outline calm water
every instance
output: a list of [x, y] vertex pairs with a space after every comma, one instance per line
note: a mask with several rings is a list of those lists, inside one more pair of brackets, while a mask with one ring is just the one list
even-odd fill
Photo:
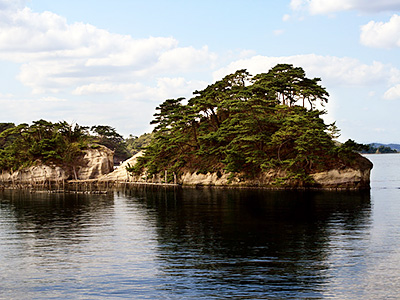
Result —
[[399, 299], [400, 292], [400, 155], [370, 155], [370, 159], [374, 162], [371, 191], [365, 193], [240, 191], [234, 190], [181, 190], [177, 191], [155, 190], [121, 192], [105, 196], [37, 194], [10, 192], [0, 193], [0, 299], [9, 299], [261, 299]]

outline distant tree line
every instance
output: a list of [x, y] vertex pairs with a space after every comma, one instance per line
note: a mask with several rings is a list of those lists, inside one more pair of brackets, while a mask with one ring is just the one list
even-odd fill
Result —
[[391, 147], [383, 145], [375, 146], [375, 144], [369, 144], [366, 149], [363, 150], [362, 153], [370, 154], [381, 153], [379, 154], [393, 153], [397, 153], [399, 152], [395, 149], [392, 149]]
[[79, 163], [82, 157], [83, 150], [91, 147], [95, 148], [98, 145], [102, 145], [114, 151], [114, 156], [115, 162], [123, 161], [141, 149], [145, 146], [150, 135], [146, 135], [142, 138], [131, 137], [125, 140], [113, 127], [101, 125], [96, 125], [91, 127], [74, 124], [70, 124], [64, 121], [54, 123], [44, 120], [38, 120], [29, 125], [25, 123], [17, 125], [13, 123], [0, 123], [0, 169], [14, 171], [31, 165], [38, 161], [46, 163], [52, 163], [70, 168]]

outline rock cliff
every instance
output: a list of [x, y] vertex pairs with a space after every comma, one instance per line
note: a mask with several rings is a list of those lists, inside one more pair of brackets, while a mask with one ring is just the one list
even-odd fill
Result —
[[99, 148], [86, 150], [84, 155], [83, 160], [84, 161], [83, 166], [78, 167], [77, 172], [77, 179], [85, 180], [90, 179], [95, 179], [100, 177], [113, 171], [114, 165], [113, 160], [114, 152], [107, 148], [99, 145]]
[[352, 167], [344, 167], [340, 169], [334, 169], [323, 172], [311, 174], [312, 182], [306, 183], [299, 182], [295, 180], [288, 180], [277, 184], [277, 178], [282, 178], [287, 175], [283, 172], [272, 170], [259, 176], [255, 179], [244, 179], [239, 176], [233, 177], [226, 173], [219, 174], [215, 173], [201, 174], [187, 172], [182, 175], [179, 182], [183, 185], [194, 186], [228, 186], [251, 187], [284, 188], [306, 188], [329, 189], [344, 189], [349, 190], [370, 189], [370, 172], [373, 166], [371, 162], [365, 157], [358, 155], [352, 163]]
[[[349, 190], [370, 189], [370, 172], [373, 166], [369, 160], [358, 154], [349, 166], [318, 173], [310, 174], [311, 182], [307, 183], [301, 182], [294, 180], [288, 180], [277, 183], [277, 178], [284, 178], [287, 174], [283, 171], [271, 170], [262, 174], [256, 178], [250, 179], [243, 177], [239, 175], [233, 176], [229, 173], [220, 172], [203, 174], [195, 172], [186, 172], [177, 178], [177, 182], [183, 186], [208, 186], [231, 187], [253, 187], [294, 189], [299, 188], [334, 189], [344, 189]], [[147, 177], [145, 173], [140, 176], [132, 176], [125, 170], [128, 165], [133, 166], [136, 162], [138, 157], [144, 154], [141, 152], [126, 161], [113, 172], [100, 177], [99, 180], [104, 181], [129, 181], [155, 183], [160, 183], [164, 181], [164, 174], [160, 174]]]
[[[233, 176], [229, 173], [220, 172], [203, 174], [195, 172], [186, 172], [177, 178], [177, 182], [183, 186], [208, 186], [231, 187], [257, 187], [278, 189], [280, 188], [289, 189], [304, 188], [327, 189], [338, 189], [353, 190], [370, 189], [370, 172], [373, 166], [369, 160], [358, 154], [349, 166], [318, 173], [310, 174], [311, 182], [306, 183], [294, 180], [283, 180], [277, 184], [277, 178], [284, 178], [287, 174], [283, 171], [270, 170], [253, 179], [246, 178], [239, 175]], [[126, 170], [126, 166], [135, 164], [139, 156], [144, 154], [141, 152], [123, 163], [118, 169], [111, 173], [100, 177], [99, 180], [110, 181], [129, 181], [155, 183], [160, 183], [164, 181], [164, 174], [160, 174], [147, 177], [145, 173], [140, 176], [131, 176]]]
[[137, 163], [137, 158], [143, 155], [143, 152], [140, 152], [123, 162], [120, 166], [111, 173], [106, 174], [97, 178], [101, 181], [130, 181], [132, 180], [132, 176], [127, 172], [126, 167], [135, 165], [136, 161]]
[[69, 167], [69, 168], [53, 165], [37, 164], [28, 168], [16, 171], [12, 173], [8, 172], [2, 171], [0, 175], [0, 182], [25, 183], [29, 183], [49, 181], [57, 182], [69, 179], [79, 179], [81, 180], [94, 179], [113, 171], [113, 152], [107, 148], [100, 145], [98, 148], [84, 150], [84, 154], [80, 163], [74, 168]]

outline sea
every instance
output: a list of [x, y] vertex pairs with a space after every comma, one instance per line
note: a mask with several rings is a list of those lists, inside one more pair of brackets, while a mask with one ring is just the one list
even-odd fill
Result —
[[400, 154], [376, 154], [366, 156], [374, 165], [371, 175], [371, 190], [361, 192], [285, 191], [273, 191], [250, 189], [188, 188], [150, 188], [122, 189], [106, 195], [82, 194], [63, 194], [10, 190], [0, 191], [0, 299], [400, 299]]

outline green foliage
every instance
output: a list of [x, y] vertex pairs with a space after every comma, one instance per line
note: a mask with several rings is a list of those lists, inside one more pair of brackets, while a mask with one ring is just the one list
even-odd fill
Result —
[[364, 146], [361, 152], [364, 153], [374, 154], [377, 153], [382, 154], [393, 153], [397, 153], [399, 152], [395, 149], [392, 149], [391, 147], [383, 145], [375, 146], [374, 144], [370, 144], [368, 145], [364, 145]]
[[144, 135], [138, 138], [132, 138], [125, 140], [113, 127], [102, 125], [97, 125], [90, 128], [76, 124], [70, 124], [64, 121], [54, 123], [44, 120], [40, 120], [32, 122], [32, 125], [24, 124], [16, 125], [12, 123], [0, 123], [0, 169], [9, 170], [15, 170], [32, 165], [36, 161], [48, 162], [69, 167], [79, 164], [82, 156], [82, 150], [88, 147], [97, 148], [102, 145], [114, 151], [114, 160], [119, 161], [124, 160], [132, 155], [128, 149], [128, 145], [134, 145], [131, 149], [140, 149], [147, 145], [151, 138], [151, 134]]
[[131, 155], [134, 155], [143, 150], [149, 145], [154, 134], [150, 133], [146, 133], [138, 137], [130, 135], [125, 141], [127, 150]]
[[126, 143], [124, 139], [113, 127], [105, 125], [98, 125], [90, 127], [92, 131], [94, 135], [94, 142], [104, 146], [114, 151], [114, 162], [118, 163], [117, 162], [125, 160], [131, 155], [127, 149]]
[[349, 139], [342, 145], [340, 149], [341, 151], [350, 152], [360, 152], [368, 150], [370, 147], [367, 145], [357, 143], [353, 140]]
[[88, 133], [88, 128], [77, 125], [71, 125], [64, 121], [56, 123], [52, 123], [44, 120], [34, 121], [30, 127], [27, 123], [16, 126], [10, 123], [0, 123], [0, 169], [10, 170], [14, 170], [31, 165], [36, 161], [49, 162], [62, 165], [71, 165], [77, 163], [77, 158], [81, 156], [82, 149], [86, 148], [90, 140]]
[[[285, 171], [291, 179], [307, 182], [310, 178], [308, 174], [329, 168], [342, 162], [340, 154], [349, 151], [350, 144], [342, 145], [343, 149], [335, 144], [332, 139], [338, 137], [338, 130], [335, 124], [325, 125], [321, 117], [326, 112], [315, 109], [316, 101], [320, 100], [322, 104], [327, 102], [328, 92], [318, 84], [319, 78], [307, 79], [302, 68], [295, 68], [291, 65], [281, 64], [273, 68], [268, 72], [253, 77], [245, 70], [240, 70], [207, 87], [203, 91], [194, 91], [194, 95], [185, 106], [182, 98], [166, 100], [156, 108], [155, 118], [152, 122], [155, 126], [152, 139], [146, 150], [145, 154], [131, 170], [139, 175], [145, 170], [150, 174], [162, 173], [166, 170], [179, 174], [185, 171], [195, 171], [203, 173], [222, 171], [241, 174], [248, 177], [253, 177], [270, 169], [280, 169]], [[310, 108], [305, 108], [307, 101]]]

